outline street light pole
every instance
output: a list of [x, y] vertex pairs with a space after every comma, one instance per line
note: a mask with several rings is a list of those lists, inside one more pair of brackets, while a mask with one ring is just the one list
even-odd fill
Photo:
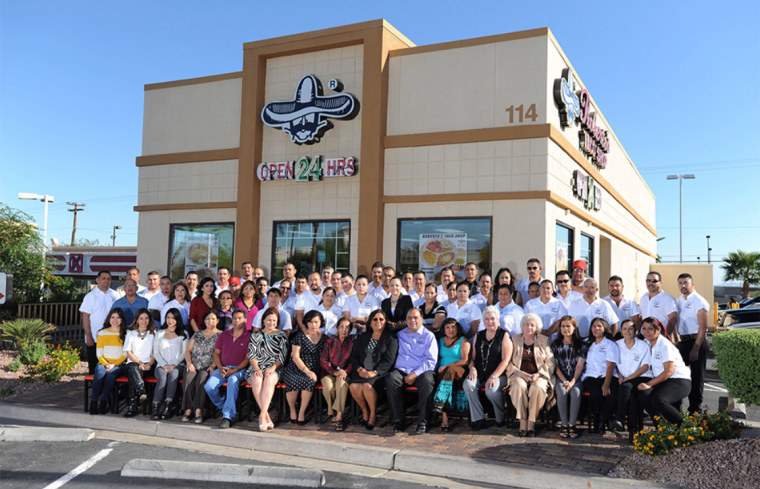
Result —
[[54, 196], [46, 194], [42, 195], [33, 193], [18, 193], [18, 198], [21, 200], [39, 200], [44, 203], [43, 231], [43, 238], [44, 250], [46, 251], [48, 246], [47, 243], [47, 233], [48, 211], [48, 204], [54, 202]]
[[710, 256], [711, 250], [709, 242], [710, 240], [710, 235], [706, 235], [707, 243], [707, 259], [708, 265], [711, 261], [711, 254]]
[[118, 229], [122, 229], [122, 227], [118, 225], [114, 225], [116, 226], [113, 226], [113, 234], [111, 235], [112, 241], [112, 246], [115, 247], [116, 231]]
[[695, 174], [680, 174], [678, 175], [668, 175], [666, 180], [679, 180], [679, 233], [680, 237], [679, 244], [680, 250], [679, 259], [680, 263], [683, 263], [683, 204], [682, 183], [684, 179], [695, 179]]

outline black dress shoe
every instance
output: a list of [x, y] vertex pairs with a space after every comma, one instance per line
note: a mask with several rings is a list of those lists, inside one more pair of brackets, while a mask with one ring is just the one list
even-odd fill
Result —
[[98, 410], [100, 414], [107, 414], [109, 410], [108, 407], [108, 402], [106, 401], [100, 401], [98, 405]]
[[375, 428], [375, 425], [366, 421], [363, 424], [366, 430], [371, 431]]
[[173, 411], [171, 402], [166, 402], [161, 413], [160, 418], [162, 420], [166, 420], [171, 418], [173, 414], [172, 411]]
[[481, 419], [474, 422], [473, 422], [471, 427], [472, 431], [478, 431], [483, 429], [486, 427], [486, 423], [485, 419]]
[[402, 421], [398, 423], [394, 424], [393, 432], [396, 433], [403, 432], [405, 427]]
[[619, 420], [615, 420], [610, 423], [610, 429], [613, 431], [623, 431], [624, 429], [623, 425]]
[[532, 430], [527, 430], [526, 435], [524, 436], [529, 437], [535, 437], [536, 435], [535, 431], [531, 429]]
[[97, 401], [93, 400], [91, 402], [90, 400], [89, 414], [92, 415], [97, 415], [99, 414], [98, 403]]
[[427, 430], [427, 426], [425, 422], [422, 422], [418, 424], [416, 430], [416, 434], [425, 434]]

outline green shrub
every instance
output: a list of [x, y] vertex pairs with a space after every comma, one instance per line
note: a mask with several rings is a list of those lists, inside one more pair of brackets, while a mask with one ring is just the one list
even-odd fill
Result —
[[16, 358], [8, 364], [6, 368], [8, 372], [14, 372], [12, 373], [18, 372], [22, 364], [18, 358]]
[[30, 367], [26, 375], [31, 378], [38, 377], [47, 382], [55, 382], [59, 381], [61, 377], [70, 373], [79, 362], [79, 350], [71, 345], [67, 342], [50, 347], [49, 352], [49, 358]]
[[43, 340], [32, 340], [24, 345], [19, 351], [18, 360], [25, 365], [35, 365], [42, 359], [47, 352], [47, 348]]
[[734, 330], [715, 334], [713, 338], [713, 347], [716, 357], [719, 374], [731, 396], [745, 403], [760, 405], [760, 361], [760, 330]]
[[56, 327], [39, 319], [28, 319], [20, 318], [0, 324], [0, 330], [2, 330], [2, 335], [0, 335], [0, 340], [13, 342], [17, 350], [21, 351], [30, 343], [36, 341], [45, 341], [50, 339], [49, 333]]
[[657, 428], [652, 430], [643, 430], [634, 435], [634, 450], [650, 455], [662, 455], [667, 454], [674, 450], [692, 445], [711, 441], [738, 438], [742, 427], [741, 423], [730, 418], [728, 411], [724, 410], [716, 413], [696, 413], [686, 416], [680, 426], [676, 426], [664, 420], [657, 418], [658, 424]]

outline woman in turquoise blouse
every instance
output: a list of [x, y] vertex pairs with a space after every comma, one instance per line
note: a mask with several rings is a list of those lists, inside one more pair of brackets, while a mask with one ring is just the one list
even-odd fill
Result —
[[434, 410], [441, 413], [442, 419], [441, 429], [445, 432], [449, 432], [448, 416], [444, 409], [454, 404], [454, 392], [462, 389], [461, 384], [466, 372], [465, 368], [469, 362], [470, 344], [464, 337], [463, 327], [455, 318], [449, 318], [444, 321], [442, 327], [444, 334], [439, 341], [439, 352], [438, 375], [441, 380], [434, 397]]

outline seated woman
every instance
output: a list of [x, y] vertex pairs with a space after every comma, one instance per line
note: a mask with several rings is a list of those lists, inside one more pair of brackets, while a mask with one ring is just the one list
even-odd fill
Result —
[[443, 324], [444, 336], [439, 339], [438, 377], [440, 381], [434, 396], [433, 410], [441, 413], [442, 422], [441, 427], [442, 431], [447, 432], [451, 431], [446, 408], [454, 407], [454, 393], [462, 389], [462, 381], [465, 375], [470, 356], [470, 343], [465, 339], [462, 327], [454, 318], [448, 318]]
[[513, 349], [511, 358], [507, 368], [508, 384], [510, 388], [510, 398], [516, 410], [516, 416], [520, 421], [519, 436], [535, 437], [535, 422], [540, 411], [545, 404], [552, 399], [552, 391], [554, 372], [554, 360], [547, 337], [540, 334], [542, 323], [540, 316], [534, 313], [524, 315], [521, 321], [521, 333], [512, 337]]
[[469, 404], [471, 422], [473, 430], [479, 430], [485, 427], [485, 414], [480, 400], [479, 391], [482, 386], [485, 390], [486, 396], [493, 406], [497, 424], [503, 425], [505, 417], [505, 406], [503, 391], [507, 383], [505, 374], [512, 351], [512, 343], [508, 334], [500, 326], [500, 314], [497, 306], [489, 306], [484, 310], [483, 319], [485, 329], [477, 333], [473, 342], [471, 360], [469, 364], [469, 373], [463, 385]]
[[425, 285], [424, 292], [424, 302], [419, 307], [423, 320], [423, 326], [435, 333], [437, 337], [442, 333], [441, 329], [443, 322], [446, 317], [446, 312], [445, 307], [439, 304], [437, 300], [437, 290], [435, 284], [429, 282]]
[[[313, 310], [306, 313], [304, 320], [306, 331], [298, 331], [291, 341], [291, 360], [283, 371], [283, 380], [286, 386], [286, 396], [290, 411], [290, 422], [296, 424], [305, 425], [305, 414], [312, 396], [314, 387], [320, 376], [320, 358], [323, 347], [327, 337], [320, 332], [320, 328], [324, 328], [324, 318], [318, 311]], [[300, 410], [296, 409], [300, 392]]]
[[190, 301], [189, 292], [186, 284], [182, 282], [178, 282], [173, 287], [168, 300], [163, 306], [160, 313], [160, 320], [161, 328], [165, 328], [165, 318], [166, 314], [170, 309], [175, 308], [180, 312], [183, 324], [189, 324]]
[[98, 333], [96, 343], [96, 354], [98, 363], [95, 369], [91, 392], [90, 415], [107, 414], [109, 407], [108, 400], [116, 380], [124, 372], [126, 357], [123, 352], [124, 341], [127, 333], [127, 326], [124, 313], [119, 307], [110, 311], [104, 323]]
[[344, 431], [343, 414], [345, 408], [347, 396], [349, 390], [348, 377], [352, 370], [350, 357], [354, 342], [349, 336], [352, 329], [352, 325], [349, 319], [341, 317], [337, 322], [335, 335], [326, 340], [320, 358], [320, 363], [322, 370], [325, 374], [321, 380], [323, 394], [326, 401], [328, 416], [334, 416], [334, 423], [337, 431]]
[[250, 385], [255, 399], [260, 409], [259, 424], [260, 431], [274, 430], [274, 425], [269, 414], [269, 409], [282, 368], [287, 360], [288, 350], [288, 337], [286, 333], [279, 329], [280, 313], [276, 308], [270, 307], [262, 312], [262, 328], [254, 331], [251, 335], [248, 351], [249, 366], [246, 377]]
[[552, 342], [551, 347], [556, 366], [555, 373], [556, 377], [555, 384], [556, 399], [561, 421], [560, 438], [577, 438], [579, 434], [576, 424], [581, 403], [581, 395], [583, 391], [583, 385], [580, 379], [584, 369], [588, 348], [588, 344], [584, 342], [579, 333], [577, 322], [572, 316], [566, 315], [559, 320], [559, 336]]
[[614, 378], [616, 365], [619, 361], [618, 349], [612, 338], [611, 328], [607, 321], [601, 318], [595, 318], [590, 325], [589, 337], [587, 341], [588, 349], [586, 360], [586, 367], [581, 379], [585, 388], [590, 393], [590, 410], [594, 418], [594, 423], [591, 432], [604, 434], [614, 410], [617, 399], [617, 382]]
[[622, 430], [622, 420], [627, 416], [629, 439], [632, 443], [634, 434], [643, 428], [640, 412], [640, 406], [637, 393], [639, 384], [650, 380], [652, 376], [650, 368], [651, 360], [651, 354], [649, 346], [645, 341], [636, 337], [635, 325], [631, 319], [625, 319], [620, 326], [623, 338], [616, 341], [619, 352], [619, 361], [617, 365], [617, 370], [619, 387], [618, 389], [616, 418], [611, 427], [615, 430]]
[[[178, 381], [183, 369], [188, 340], [180, 311], [174, 308], [166, 312], [164, 327], [156, 336], [153, 346], [153, 354], [156, 361], [155, 376], [157, 380], [152, 403], [151, 419], [170, 419], [173, 413], [173, 401], [175, 397]], [[162, 402], [164, 403], [162, 411], [159, 409]]]
[[685, 364], [677, 348], [670, 340], [664, 327], [660, 321], [649, 316], [642, 321], [641, 331], [645, 339], [651, 345], [651, 367], [653, 378], [638, 385], [639, 401], [653, 419], [659, 416], [676, 425], [680, 425], [683, 420], [681, 413], [673, 404], [688, 396], [691, 389], [691, 371]]
[[220, 316], [216, 310], [210, 309], [204, 315], [202, 319], [204, 329], [196, 332], [188, 342], [185, 354], [186, 369], [183, 380], [183, 393], [182, 406], [183, 414], [181, 421], [186, 422], [190, 420], [194, 410], [195, 416], [195, 423], [199, 424], [203, 422], [203, 409], [205, 405], [207, 396], [204, 387], [206, 381], [215, 368], [213, 361], [214, 346], [221, 332], [218, 328]]
[[[368, 430], [374, 429], [376, 417], [377, 393], [375, 389], [375, 384], [383, 379], [394, 367], [398, 351], [398, 341], [390, 328], [386, 328], [386, 316], [381, 310], [373, 310], [369, 315], [367, 319], [369, 330], [358, 337], [352, 350], [351, 357], [352, 372], [350, 379], [350, 393], [359, 406], [362, 412], [361, 424]], [[376, 388], [383, 388], [381, 384]]]
[[403, 289], [401, 279], [397, 277], [390, 279], [389, 288], [390, 294], [388, 298], [384, 299], [381, 303], [381, 308], [388, 319], [386, 327], [390, 327], [394, 331], [398, 331], [406, 327], [406, 315], [409, 310], [413, 308], [413, 303], [411, 297], [402, 293]]
[[204, 277], [197, 288], [195, 296], [190, 303], [189, 321], [188, 325], [192, 328], [192, 332], [196, 332], [203, 328], [203, 317], [208, 310], [217, 307], [216, 291], [216, 287], [214, 279], [210, 277]]
[[127, 357], [126, 368], [129, 381], [128, 388], [128, 407], [125, 413], [124, 417], [133, 417], [137, 415], [138, 408], [147, 398], [144, 383], [144, 376], [150, 372], [155, 361], [153, 354], [153, 344], [156, 328], [147, 309], [141, 308], [136, 313], [132, 324], [124, 342], [123, 352]]

